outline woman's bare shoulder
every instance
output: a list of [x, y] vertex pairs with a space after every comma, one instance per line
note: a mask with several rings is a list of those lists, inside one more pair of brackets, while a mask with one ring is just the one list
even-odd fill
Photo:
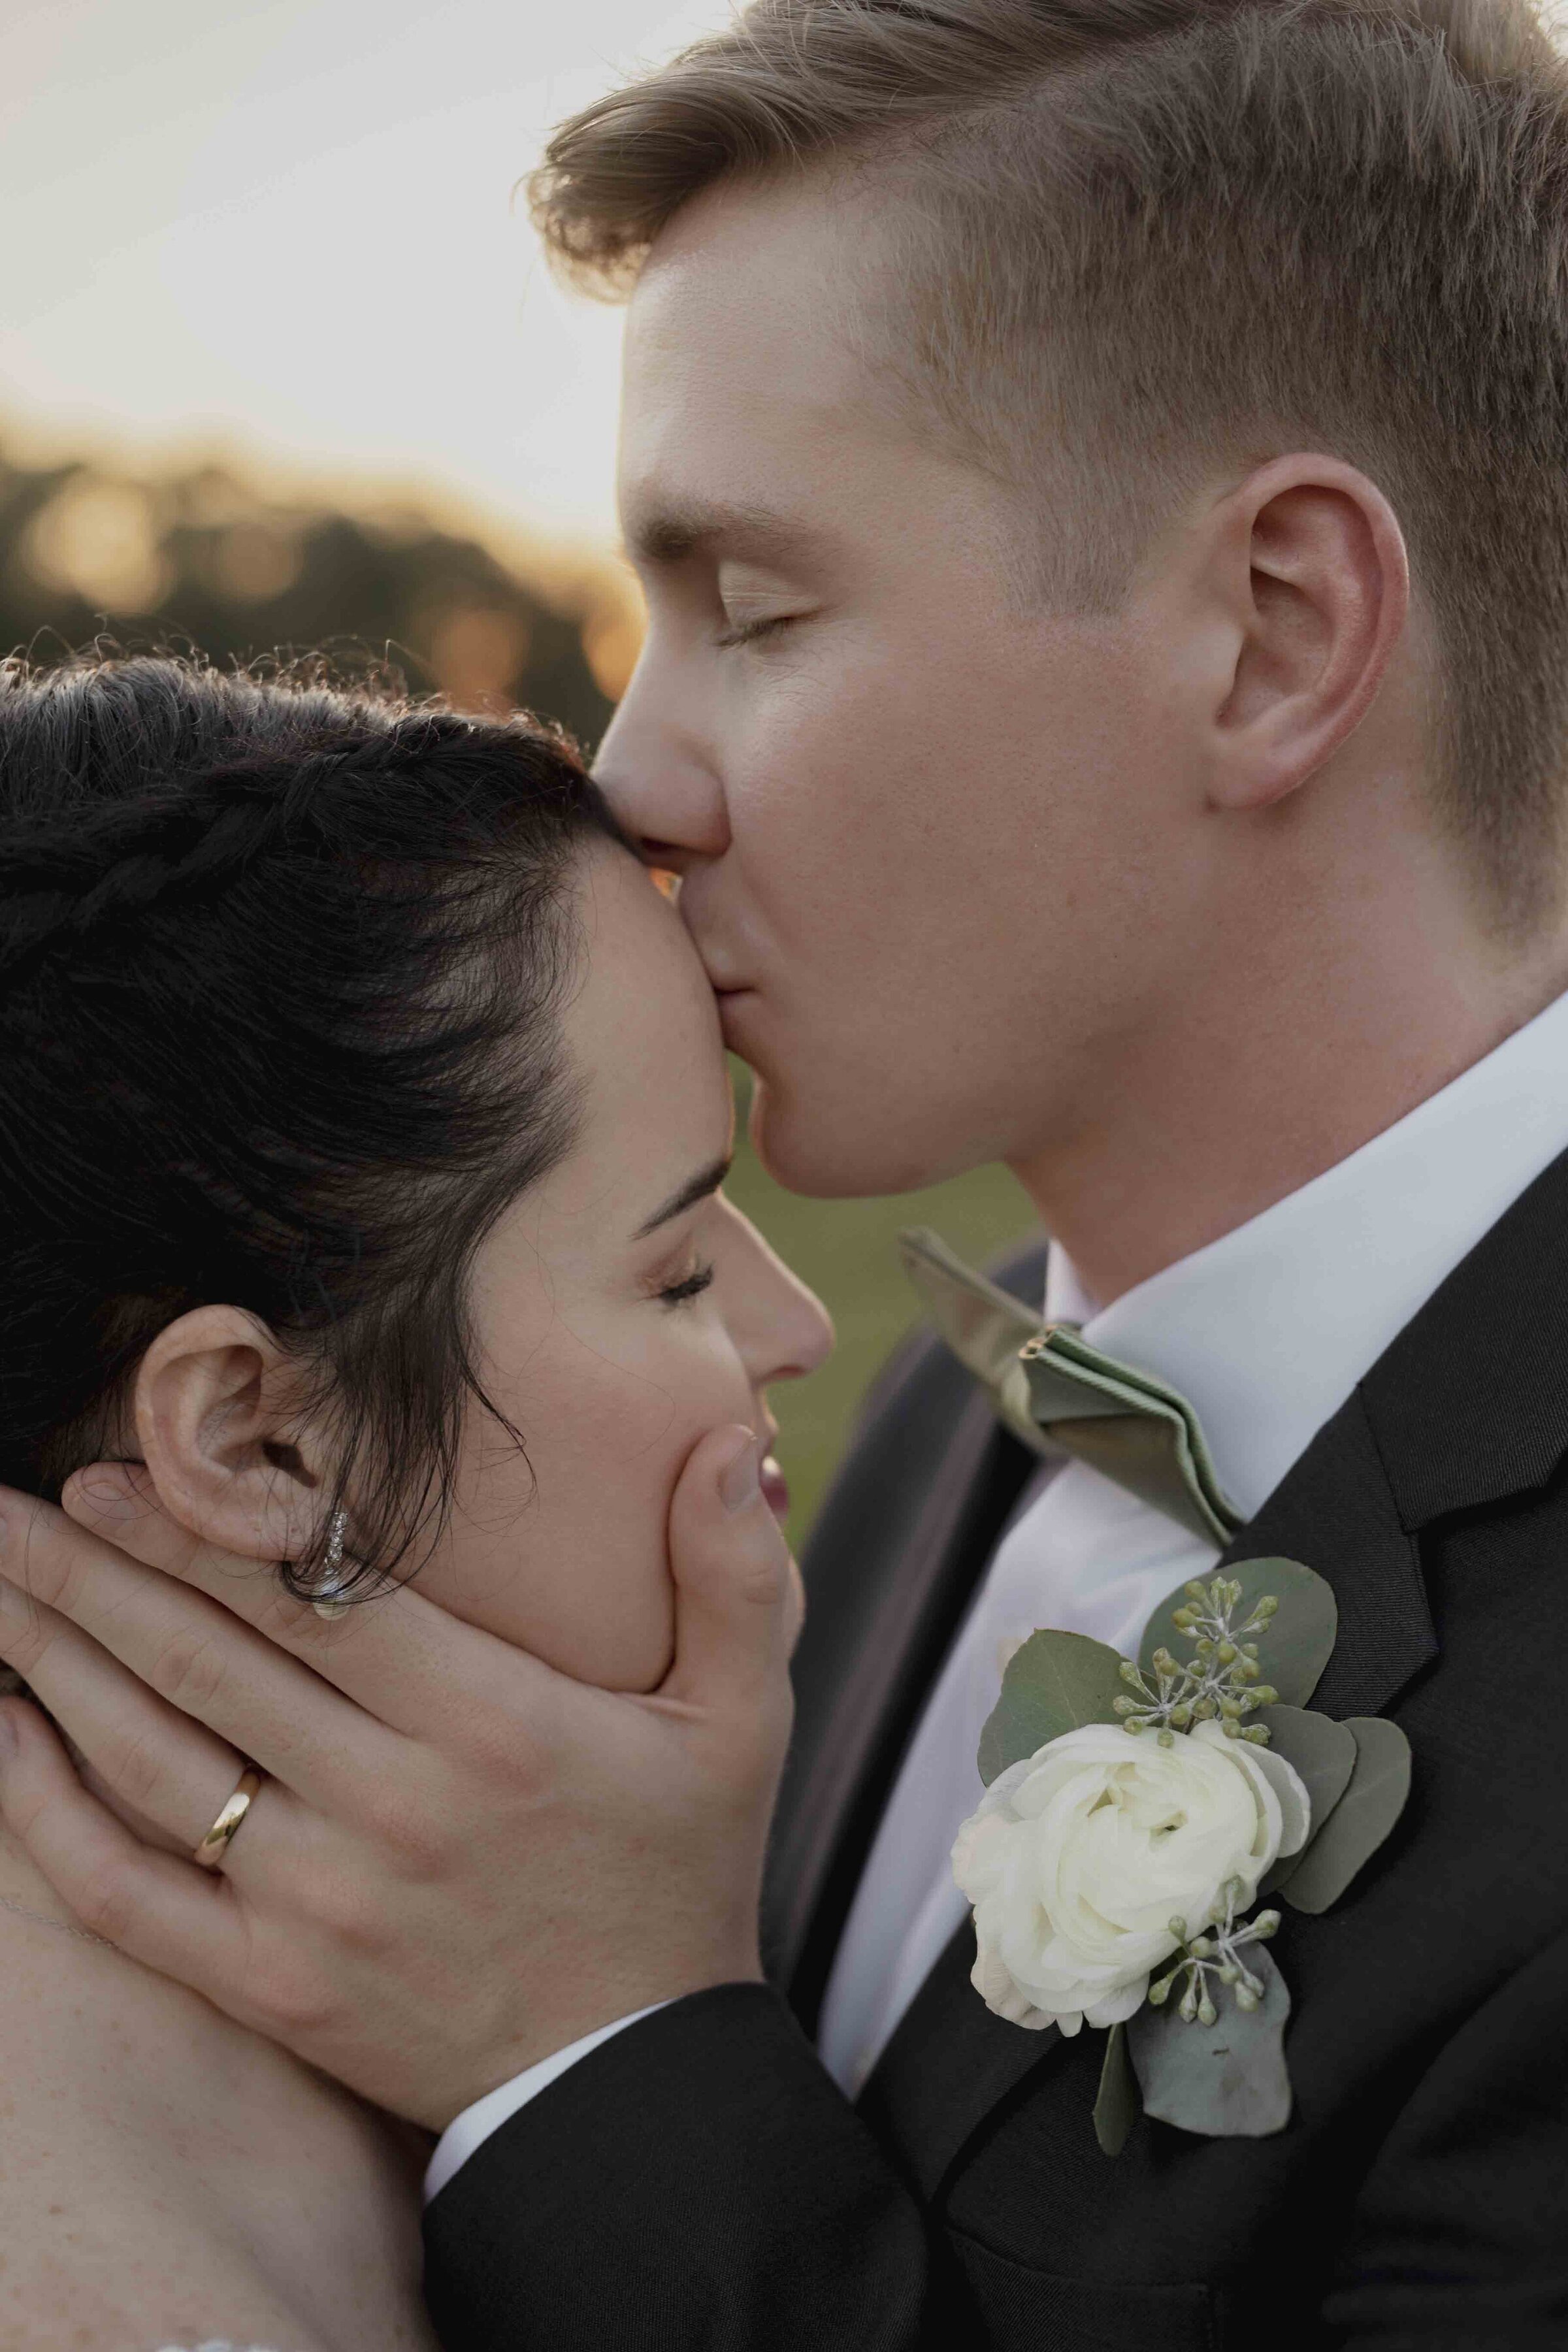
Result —
[[417, 2158], [403, 2133], [189, 1994], [44, 1915], [48, 1891], [26, 1906], [8, 1857], [0, 1853], [0, 2340], [10, 2352], [56, 2352], [62, 2340], [112, 2343], [118, 2352], [205, 2352], [217, 2343], [276, 2352], [427, 2352], [432, 2344], [419, 2295]]

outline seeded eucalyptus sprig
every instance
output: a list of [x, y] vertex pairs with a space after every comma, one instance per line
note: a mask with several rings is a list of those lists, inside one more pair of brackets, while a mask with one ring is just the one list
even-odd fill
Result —
[[1278, 1701], [1278, 1690], [1262, 1682], [1258, 1643], [1245, 1637], [1266, 1631], [1279, 1604], [1276, 1596], [1263, 1594], [1242, 1622], [1233, 1622], [1243, 1601], [1243, 1587], [1238, 1580], [1216, 1577], [1207, 1587], [1196, 1579], [1185, 1584], [1186, 1604], [1175, 1611], [1171, 1622], [1193, 1640], [1194, 1658], [1183, 1664], [1164, 1646], [1155, 1649], [1148, 1670], [1124, 1659], [1120, 1675], [1136, 1695], [1118, 1696], [1112, 1705], [1129, 1734], [1154, 1729], [1160, 1746], [1172, 1747], [1175, 1732], [1186, 1732], [1197, 1722], [1218, 1719], [1225, 1734], [1261, 1745], [1270, 1738], [1266, 1726], [1243, 1723], [1246, 1717]]
[[1203, 1930], [1191, 1936], [1185, 1919], [1172, 1918], [1169, 1928], [1184, 1948], [1168, 1974], [1150, 1985], [1147, 1999], [1156, 2009], [1165, 2003], [1183, 1973], [1189, 1978], [1178, 2008], [1182, 2021], [1215, 2025], [1218, 2012], [1207, 1982], [1211, 1972], [1219, 1985], [1235, 1989], [1236, 2004], [1245, 2012], [1257, 2010], [1264, 2000], [1265, 1985], [1239, 1957], [1240, 1947], [1271, 1939], [1281, 1921], [1278, 1909], [1266, 1909], [1249, 1922], [1237, 1923], [1236, 1905], [1252, 1899], [1240, 1876], [1226, 1881]]

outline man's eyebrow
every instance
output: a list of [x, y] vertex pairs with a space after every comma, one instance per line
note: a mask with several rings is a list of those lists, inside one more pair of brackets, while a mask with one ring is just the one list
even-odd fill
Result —
[[683, 1183], [635, 1233], [633, 1240], [645, 1238], [720, 1189], [730, 1174], [733, 1157], [727, 1153], [700, 1171]]
[[802, 527], [771, 509], [693, 500], [658, 507], [633, 519], [626, 535], [626, 553], [631, 561], [657, 568], [677, 564], [721, 541], [736, 541], [759, 553], [786, 555], [798, 551], [807, 535]]

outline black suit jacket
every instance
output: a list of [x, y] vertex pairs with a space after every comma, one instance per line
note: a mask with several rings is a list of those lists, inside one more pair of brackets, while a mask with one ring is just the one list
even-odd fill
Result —
[[[1232, 1546], [1231, 1558], [1279, 1553], [1308, 1561], [1335, 1586], [1341, 1633], [1313, 1705], [1333, 1715], [1389, 1714], [1415, 1751], [1413, 1796], [1394, 1837], [1337, 1907], [1316, 1919], [1289, 1911], [1274, 1949], [1295, 2003], [1286, 2045], [1297, 2101], [1289, 2128], [1266, 2140], [1207, 2140], [1142, 2119], [1118, 2160], [1100, 2154], [1089, 2122], [1104, 2038], [1025, 2032], [993, 2017], [968, 1984], [972, 1935], [953, 1939], [853, 2107], [822, 2072], [807, 2039], [857, 1875], [930, 1680], [1032, 1465], [941, 1347], [919, 1345], [886, 1378], [808, 1552], [809, 1618], [797, 1658], [798, 1721], [774, 1838], [765, 1924], [775, 1987], [731, 1986], [687, 1998], [604, 2045], [495, 2134], [434, 2201], [427, 2216], [427, 2295], [448, 2352], [614, 2347], [843, 2352], [991, 2346], [1002, 2352], [1191, 2352], [1298, 2345], [1521, 2352], [1568, 2346], [1568, 1156], [1538, 1180], [1397, 1339]], [[1020, 1296], [1038, 1297], [1039, 1255], [1012, 1269]]]

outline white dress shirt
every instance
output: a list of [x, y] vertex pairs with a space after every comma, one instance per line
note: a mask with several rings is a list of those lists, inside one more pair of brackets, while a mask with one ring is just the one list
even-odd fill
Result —
[[[1436, 1096], [1331, 1170], [1223, 1238], [1161, 1272], [1100, 1311], [1059, 1249], [1049, 1256], [1047, 1314], [1082, 1322], [1093, 1346], [1167, 1381], [1195, 1406], [1222, 1483], [1244, 1516], [1256, 1511], [1404, 1326], [1541, 1171], [1568, 1146], [1568, 997], [1562, 998]], [[880, 1822], [845, 1926], [826, 1995], [819, 2040], [825, 2063], [847, 2091], [857, 2091], [967, 1909], [952, 1879], [948, 1857], [957, 1829], [982, 1794], [974, 1759], [980, 1730], [998, 1695], [1002, 1657], [1017, 1638], [1043, 1626], [1072, 1630], [1134, 1653], [1152, 1609], [1177, 1584], [1211, 1566], [1218, 1552], [1083, 1464], [1048, 1470], [1003, 1538], [930, 1696]], [[426, 2189], [431, 2195], [491, 2130], [628, 2018], [558, 2053], [460, 2116], [437, 2147]]]

